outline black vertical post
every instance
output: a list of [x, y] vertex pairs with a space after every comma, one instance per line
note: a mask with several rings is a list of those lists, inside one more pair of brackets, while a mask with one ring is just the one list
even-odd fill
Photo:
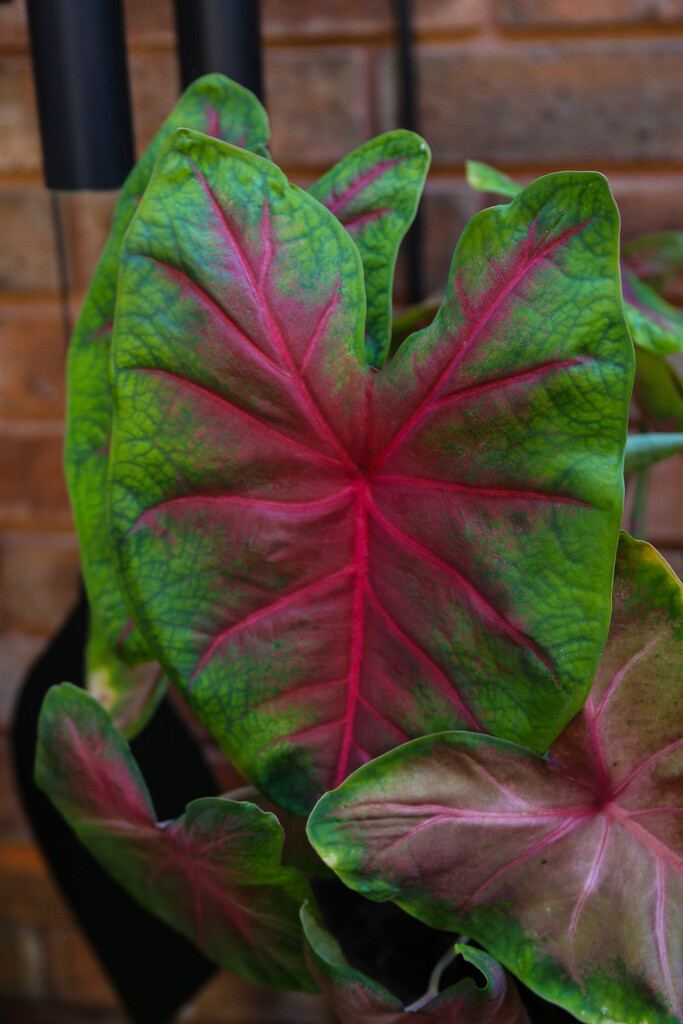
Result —
[[[398, 102], [399, 124], [402, 128], [419, 133], [419, 127], [417, 75], [415, 63], [411, 0], [394, 0], [398, 42]], [[406, 237], [405, 246], [407, 269], [407, 299], [410, 304], [418, 303], [424, 296], [422, 256], [423, 246], [423, 227], [421, 213], [419, 209], [415, 219]]]
[[182, 83], [184, 88], [199, 76], [213, 72], [219, 72], [241, 84], [263, 99], [259, 0], [175, 0], [175, 15]]
[[93, 189], [112, 189], [120, 186], [133, 165], [133, 143], [122, 0], [28, 0], [28, 13], [43, 151], [46, 185], [55, 190]]

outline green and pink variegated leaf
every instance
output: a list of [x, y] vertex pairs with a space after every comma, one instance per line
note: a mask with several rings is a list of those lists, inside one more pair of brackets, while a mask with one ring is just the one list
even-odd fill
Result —
[[[108, 645], [109, 678], [105, 685], [103, 672], [88, 681], [105, 698], [115, 720], [129, 735], [138, 730], [152, 709], [152, 703], [145, 704], [135, 674], [127, 669], [153, 658], [146, 643], [133, 622], [121, 596], [111, 562], [106, 529], [105, 485], [110, 439], [112, 411], [108, 372], [115, 303], [119, 248], [164, 142], [180, 125], [195, 128], [264, 155], [268, 134], [267, 118], [261, 105], [247, 90], [219, 75], [209, 75], [192, 83], [124, 183], [117, 202], [111, 232], [83, 304], [70, 345], [68, 364], [68, 394], [66, 448], [66, 475], [79, 540], [84, 578], [90, 602], [99, 623], [98, 652], [103, 653]], [[141, 706], [141, 716], [133, 716], [134, 705]]]
[[584, 173], [551, 175], [531, 185], [510, 206], [486, 211], [472, 221], [457, 248], [449, 290], [432, 326], [408, 338], [384, 373], [368, 367], [364, 352], [364, 287], [359, 252], [335, 217], [267, 162], [191, 132], [181, 132], [166, 149], [124, 243], [113, 360], [116, 415], [109, 480], [111, 540], [126, 598], [164, 666], [241, 771], [277, 802], [300, 813], [360, 764], [411, 737], [456, 726], [493, 732], [544, 750], [584, 700], [608, 629], [612, 569], [622, 502], [622, 464], [633, 355], [621, 308], [617, 254], [618, 216], [603, 177]]
[[[633, 266], [624, 258], [621, 263], [623, 296], [626, 318], [635, 344], [644, 350], [659, 354], [683, 351], [683, 313], [661, 297], [649, 283], [640, 279], [635, 271], [639, 264], [636, 258]], [[521, 186], [507, 175], [488, 165], [474, 161], [466, 161], [466, 176], [468, 184], [476, 190], [496, 193], [508, 197], [513, 197], [521, 191]], [[680, 244], [673, 232], [668, 241], [669, 259], [675, 259], [675, 253]]]
[[184, 815], [173, 821], [157, 823], [148, 790], [125, 741], [97, 699], [68, 683], [51, 688], [45, 700], [39, 722], [36, 780], [99, 863], [140, 903], [196, 943], [216, 963], [253, 982], [278, 988], [316, 990], [305, 964], [299, 910], [303, 901], [312, 897], [302, 873], [280, 865], [283, 834], [276, 818], [252, 804], [220, 798], [197, 799], [188, 805]]
[[320, 179], [309, 191], [340, 220], [358, 247], [363, 265], [366, 298], [365, 345], [367, 361], [375, 367], [382, 367], [387, 357], [391, 335], [391, 300], [394, 269], [399, 245], [414, 217], [429, 164], [429, 150], [424, 140], [410, 132], [398, 130], [375, 138], [351, 153]]
[[328, 996], [335, 1012], [342, 1024], [529, 1024], [529, 1019], [512, 980], [498, 963], [483, 951], [463, 945], [456, 945], [454, 955], [460, 955], [480, 971], [486, 983], [481, 988], [469, 977], [439, 992], [438, 985], [440, 971], [437, 966], [434, 989], [408, 1008], [382, 985], [351, 966], [346, 960], [338, 943], [325, 929], [308, 904], [302, 908], [301, 916], [306, 942], [307, 959], [311, 973], [321, 988]]
[[660, 355], [683, 351], [683, 313], [664, 299], [648, 284], [637, 277], [622, 260], [622, 285], [626, 317], [635, 344], [647, 351]]
[[681, 583], [653, 548], [622, 536], [616, 568], [613, 623], [589, 699], [543, 759], [527, 750], [493, 738], [454, 731], [416, 740], [366, 766], [318, 804], [309, 821], [309, 835], [321, 855], [349, 886], [376, 900], [391, 899], [433, 927], [467, 931], [535, 991], [592, 1024], [672, 1024], [683, 1020], [683, 597]]

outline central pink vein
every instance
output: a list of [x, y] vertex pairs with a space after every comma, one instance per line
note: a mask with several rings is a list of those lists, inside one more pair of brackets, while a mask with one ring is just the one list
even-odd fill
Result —
[[353, 565], [355, 576], [351, 626], [351, 648], [347, 703], [342, 742], [335, 780], [334, 787], [338, 786], [346, 776], [352, 740], [356, 709], [359, 702], [361, 673], [365, 627], [365, 595], [368, 570], [368, 526], [367, 519], [368, 487], [366, 481], [360, 480], [357, 485], [354, 514], [356, 540]]

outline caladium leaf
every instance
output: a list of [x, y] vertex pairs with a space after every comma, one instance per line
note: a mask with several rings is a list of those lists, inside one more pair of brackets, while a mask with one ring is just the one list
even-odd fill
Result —
[[631, 241], [623, 246], [623, 253], [629, 268], [642, 280], [646, 280], [653, 288], [660, 290], [683, 266], [683, 232], [670, 231], [646, 236]]
[[283, 834], [276, 818], [251, 804], [219, 798], [199, 799], [189, 803], [182, 818], [158, 824], [146, 785], [126, 744], [97, 700], [82, 690], [65, 683], [49, 690], [40, 715], [36, 779], [93, 856], [140, 903], [196, 943], [216, 963], [249, 980], [276, 988], [316, 990], [304, 962], [299, 907], [311, 895], [303, 875], [279, 864]]
[[612, 568], [622, 501], [622, 460], [633, 357], [621, 310], [617, 257], [617, 215], [604, 178], [574, 172], [540, 179], [509, 206], [485, 211], [472, 221], [459, 244], [447, 296], [432, 326], [408, 339], [384, 373], [369, 368], [364, 357], [362, 270], [357, 250], [335, 217], [264, 161], [191, 132], [180, 132], [161, 159], [124, 244], [113, 361], [116, 416], [109, 476], [111, 541], [128, 600], [163, 664], [242, 773], [280, 804], [299, 813], [361, 763], [412, 736], [459, 725], [480, 728], [544, 749], [583, 701], [607, 632]]
[[624, 465], [624, 471], [625, 475], [648, 468], [658, 462], [683, 451], [683, 433], [647, 433], [636, 435], [630, 435], [627, 440]]
[[515, 197], [523, 187], [506, 174], [488, 164], [477, 161], [467, 160], [465, 165], [467, 182], [473, 190], [494, 193], [511, 198]]
[[[660, 354], [683, 351], [683, 314], [677, 309], [658, 295], [654, 288], [638, 278], [625, 259], [622, 263], [622, 285], [626, 316], [635, 344], [645, 350]], [[466, 180], [471, 187], [478, 191], [492, 192], [508, 197], [514, 197], [521, 190], [521, 186], [504, 173], [486, 164], [475, 161], [466, 161]]]
[[485, 978], [485, 987], [481, 988], [469, 977], [439, 992], [429, 993], [409, 1009], [382, 985], [368, 977], [347, 962], [338, 943], [326, 930], [308, 904], [300, 912], [307, 945], [307, 959], [312, 975], [331, 1001], [333, 1007], [342, 1024], [464, 1024], [528, 1024], [528, 1017], [512, 980], [498, 963], [483, 951], [464, 945], [456, 945], [455, 953], [461, 955], [478, 969]]
[[636, 348], [636, 373], [634, 385], [634, 398], [648, 426], [657, 431], [679, 432], [683, 430], [683, 382], [675, 367], [665, 358]]
[[154, 713], [166, 690], [166, 681], [160, 665], [153, 660], [128, 667], [113, 651], [101, 627], [95, 610], [91, 610], [88, 640], [86, 650], [86, 671], [87, 689], [109, 713], [113, 723], [128, 740], [143, 729]]
[[493, 738], [455, 732], [413, 741], [364, 767], [318, 804], [309, 821], [309, 835], [321, 854], [347, 884], [373, 899], [391, 899], [435, 928], [467, 931], [530, 987], [588, 1022], [671, 1024], [683, 1020], [683, 708], [681, 698], [683, 595], [680, 582], [654, 549], [623, 535], [615, 574], [613, 623], [589, 699], [543, 759], [525, 749]]
[[138, 688], [137, 699], [141, 717], [136, 722], [131, 716], [135, 677], [126, 667], [149, 662], [153, 656], [131, 618], [120, 593], [111, 562], [106, 529], [105, 487], [112, 415], [108, 373], [120, 245], [147, 184], [163, 143], [179, 126], [189, 126], [266, 155], [268, 124], [264, 109], [251, 93], [220, 75], [209, 75], [195, 81], [184, 94], [124, 183], [117, 202], [111, 232], [83, 304], [70, 345], [68, 364], [68, 394], [66, 448], [66, 474], [81, 553], [83, 573], [89, 600], [98, 621], [98, 636], [94, 641], [100, 662], [106, 655], [108, 674], [89, 675], [109, 707], [128, 705], [126, 724], [128, 735], [140, 728], [152, 710], [157, 694], [150, 690], [148, 703], [144, 701], [145, 687]]
[[351, 153], [320, 179], [311, 189], [311, 194], [337, 217], [345, 227], [358, 247], [363, 265], [366, 296], [365, 347], [368, 363], [380, 368], [386, 360], [391, 336], [391, 296], [394, 270], [399, 244], [414, 218], [429, 164], [429, 150], [424, 140], [410, 132], [399, 130], [375, 138]]
[[642, 349], [660, 355], [683, 351], [683, 313], [665, 300], [648, 284], [638, 279], [622, 260], [622, 285], [626, 317], [635, 344]]

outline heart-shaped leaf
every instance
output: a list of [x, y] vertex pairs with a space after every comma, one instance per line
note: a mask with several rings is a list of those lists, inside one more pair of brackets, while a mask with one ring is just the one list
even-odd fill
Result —
[[99, 703], [89, 694], [67, 683], [50, 689], [40, 715], [36, 779], [93, 856], [123, 886], [148, 909], [196, 943], [214, 962], [251, 981], [276, 988], [316, 990], [304, 962], [299, 907], [311, 894], [301, 873], [280, 865], [283, 834], [276, 818], [251, 804], [219, 798], [199, 799], [189, 803], [182, 818], [157, 824], [147, 788], [127, 745]]
[[164, 665], [240, 770], [279, 803], [299, 813], [361, 763], [410, 737], [459, 725], [491, 731], [544, 750], [584, 699], [607, 632], [612, 571], [622, 499], [622, 460], [633, 357], [621, 310], [617, 257], [618, 217], [603, 177], [584, 173], [551, 175], [531, 185], [510, 206], [482, 212], [468, 227], [458, 247], [448, 293], [432, 326], [408, 339], [384, 373], [366, 365], [363, 340], [364, 292], [359, 253], [335, 217], [264, 161], [191, 132], [180, 132], [161, 159], [124, 244], [113, 357], [116, 416], [109, 480], [111, 538], [128, 601]]
[[[263, 154], [268, 137], [268, 125], [264, 109], [251, 93], [220, 75], [209, 75], [195, 81], [186, 91], [124, 183], [116, 207], [111, 232], [83, 304], [70, 345], [68, 364], [68, 394], [66, 448], [66, 474], [81, 553], [83, 573], [89, 600], [98, 621], [96, 645], [100, 661], [107, 648], [108, 676], [100, 671], [94, 678], [98, 693], [105, 698], [117, 724], [129, 735], [140, 729], [153, 709], [154, 694], [145, 702], [144, 689], [138, 685], [137, 674], [127, 669], [154, 657], [133, 622], [121, 596], [111, 562], [106, 529], [105, 485], [111, 429], [112, 409], [108, 373], [120, 244], [147, 184], [163, 143], [179, 126], [189, 126]], [[141, 711], [137, 718], [131, 715], [135, 703]]]
[[607, 1020], [627, 1024], [673, 1024], [683, 1019], [683, 703], [680, 692], [683, 663], [683, 594], [680, 582], [654, 550], [623, 535], [616, 568], [612, 628], [588, 701], [550, 750], [547, 760], [499, 739], [454, 732], [414, 741], [366, 766], [320, 802], [310, 818], [309, 835], [322, 856], [347, 884], [373, 899], [391, 899], [435, 928], [466, 930], [534, 990], [593, 1024]]
[[683, 433], [647, 433], [643, 434], [631, 435], [627, 438], [624, 465], [624, 471], [625, 475], [645, 469], [673, 455], [683, 451]]
[[309, 192], [338, 218], [345, 227], [358, 247], [363, 265], [366, 296], [365, 345], [367, 361], [375, 367], [381, 367], [386, 360], [391, 336], [391, 297], [394, 269], [399, 245], [415, 214], [429, 164], [429, 152], [425, 142], [418, 136], [408, 131], [395, 131], [373, 139], [350, 154], [319, 180]]
[[485, 978], [486, 986], [481, 988], [469, 977], [439, 992], [437, 976], [433, 991], [408, 1009], [382, 985], [366, 976], [347, 962], [338, 943], [325, 929], [307, 904], [302, 908], [301, 918], [307, 945], [307, 958], [312, 975], [329, 998], [342, 1024], [461, 1024], [528, 1024], [528, 1017], [512, 980], [495, 960], [483, 951], [464, 945], [456, 945], [455, 951], [480, 971]]

